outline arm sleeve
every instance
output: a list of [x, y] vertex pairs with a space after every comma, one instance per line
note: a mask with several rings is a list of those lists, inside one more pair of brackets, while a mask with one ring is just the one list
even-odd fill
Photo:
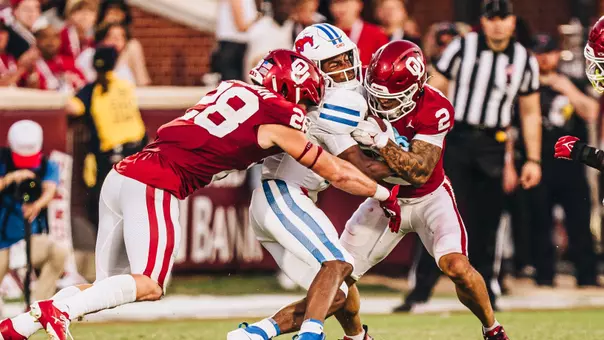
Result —
[[463, 38], [457, 38], [449, 44], [436, 64], [435, 69], [449, 80], [453, 80], [453, 74], [457, 74], [461, 64], [461, 57], [463, 49]]
[[533, 55], [530, 55], [524, 72], [523, 77], [519, 91], [519, 96], [524, 96], [529, 95], [538, 91], [539, 89], [539, 68], [538, 63], [536, 59]]
[[431, 135], [425, 134], [419, 134], [415, 135], [413, 139], [416, 140], [420, 140], [437, 146], [441, 148], [443, 147], [444, 141], [447, 134], [447, 131], [445, 131], [440, 133]]
[[321, 143], [324, 147], [324, 149], [333, 155], [337, 156], [349, 148], [353, 146], [358, 144], [352, 137], [351, 135], [335, 135], [327, 133], [315, 133], [314, 136], [320, 144]]
[[59, 183], [59, 164], [53, 161], [48, 161], [46, 172], [43, 178], [43, 182], [49, 181], [53, 182], [58, 185]]
[[339, 135], [348, 135], [357, 127], [360, 121], [364, 120], [367, 114], [367, 103], [364, 97], [360, 94], [356, 92], [344, 89], [337, 89], [327, 92], [320, 107], [313, 110], [317, 116], [316, 125], [318, 129], [324, 132]]
[[604, 170], [604, 151], [595, 148], [587, 145], [586, 143], [578, 141], [575, 144], [571, 153], [571, 158], [574, 160], [601, 171]]

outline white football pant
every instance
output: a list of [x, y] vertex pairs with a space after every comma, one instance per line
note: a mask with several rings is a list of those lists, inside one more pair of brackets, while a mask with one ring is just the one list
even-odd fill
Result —
[[385, 215], [377, 200], [371, 198], [362, 203], [348, 222], [340, 240], [345, 249], [354, 257], [355, 265], [352, 277], [357, 280], [371, 268], [387, 256], [407, 233], [416, 232], [429, 253], [435, 258], [437, 265], [442, 256], [453, 253], [459, 253], [467, 256], [467, 237], [466, 230], [457, 208], [453, 191], [447, 178], [440, 187], [430, 194], [418, 198], [398, 199], [401, 206], [402, 225], [398, 233], [392, 233], [388, 226], [389, 219]]
[[[354, 266], [353, 258], [340, 243], [336, 229], [328, 218], [303, 191], [300, 187], [288, 184], [280, 180], [264, 180], [262, 186], [253, 191], [250, 209], [250, 223], [255, 232], [258, 239], [271, 254], [284, 273], [298, 285], [308, 290], [323, 262], [337, 260], [347, 262]], [[347, 287], [344, 282], [341, 288], [347, 294]]]
[[99, 281], [111, 276], [122, 274], [143, 274], [153, 279], [165, 290], [180, 243], [181, 231], [179, 220], [178, 199], [164, 190], [153, 188], [135, 180], [124, 176], [112, 169], [104, 182], [101, 192], [99, 216], [99, 226], [95, 252], [96, 262], [96, 280]]

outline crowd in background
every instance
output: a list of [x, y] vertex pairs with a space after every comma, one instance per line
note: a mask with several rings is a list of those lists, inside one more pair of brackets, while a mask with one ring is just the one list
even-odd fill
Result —
[[0, 86], [14, 86], [74, 93], [86, 84], [96, 80], [96, 75], [92, 62], [96, 47], [111, 46], [118, 50], [119, 56], [115, 72], [118, 77], [139, 86], [150, 85], [150, 80], [145, 64], [145, 57], [140, 43], [131, 37], [129, 29], [132, 19], [129, 8], [124, 0], [7, 0], [2, 4], [0, 0]]

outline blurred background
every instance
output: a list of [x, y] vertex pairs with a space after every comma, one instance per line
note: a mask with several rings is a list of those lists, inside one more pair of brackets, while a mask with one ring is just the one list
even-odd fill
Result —
[[[245, 79], [248, 69], [272, 48], [291, 48], [296, 35], [306, 26], [320, 22], [332, 22], [351, 35], [356, 33], [347, 24], [360, 20], [379, 26], [388, 39], [409, 39], [421, 45], [428, 61], [433, 62], [455, 37], [480, 28], [481, 0], [60, 0], [0, 0], [0, 145], [6, 145], [8, 128], [17, 120], [32, 119], [43, 127], [45, 154], [60, 165], [60, 179], [55, 199], [48, 208], [48, 227], [51, 237], [71, 251], [58, 286], [94, 280], [94, 245], [96, 233], [96, 194], [103, 176], [96, 164], [104, 156], [117, 161], [124, 156], [121, 145], [105, 150], [93, 147], [112, 131], [99, 134], [70, 104], [74, 96], [82, 99], [81, 89], [106, 73], [93, 63], [96, 48], [110, 46], [117, 51], [113, 78], [128, 82], [134, 90], [132, 101], [140, 111], [149, 141], [153, 139], [159, 126], [181, 115], [221, 79]], [[181, 203], [182, 240], [171, 289], [173, 294], [268, 294], [300, 291], [279, 272], [272, 258], [262, 249], [248, 225], [247, 212], [251, 192], [258, 182], [257, 168], [248, 172], [234, 173], [202, 190]], [[515, 193], [510, 194], [508, 208], [502, 216], [497, 247], [499, 263], [495, 264], [501, 285], [502, 307], [547, 308], [560, 302], [557, 298], [569, 297], [569, 304], [593, 304], [583, 297], [603, 297], [602, 280], [604, 271], [601, 174], [585, 169], [589, 190], [583, 203], [591, 206], [589, 218], [593, 244], [582, 244], [597, 253], [599, 280], [577, 290], [574, 276], [576, 263], [581, 263], [568, 239], [568, 230], [575, 228], [574, 221], [565, 219], [565, 210], [557, 204], [547, 213], [553, 216], [552, 235], [537, 235], [530, 222], [531, 206]], [[567, 76], [584, 92], [600, 101], [585, 78], [583, 48], [589, 28], [604, 12], [604, 0], [533, 0], [514, 2], [514, 12], [517, 16], [516, 39], [529, 48], [533, 34], [544, 33], [556, 38], [561, 52], [558, 72]], [[391, 310], [402, 302], [400, 294], [413, 287], [414, 256], [421, 245], [411, 233], [393, 253], [362, 279], [362, 294], [386, 294], [390, 299], [374, 307], [379, 311]], [[320, 195], [319, 204], [340, 230], [362, 200], [331, 188]], [[20, 309], [23, 272], [18, 250], [11, 251], [10, 270], [4, 279], [0, 292], [6, 301], [5, 316]], [[542, 260], [534, 251], [536, 242], [550, 242], [555, 249], [554, 262], [557, 274], [553, 284], [538, 285], [535, 281], [535, 265]], [[424, 311], [458, 310], [463, 307], [452, 297], [453, 285], [442, 277], [435, 289], [436, 297], [447, 297], [423, 306]], [[604, 126], [601, 113], [596, 119], [582, 119], [591, 145], [604, 146]], [[362, 58], [374, 52], [369, 41], [358, 41]], [[100, 107], [84, 107], [101, 115]]]

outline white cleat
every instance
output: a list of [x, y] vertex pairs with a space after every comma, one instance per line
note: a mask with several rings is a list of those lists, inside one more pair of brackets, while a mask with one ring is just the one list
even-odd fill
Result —
[[246, 325], [245, 323], [239, 326], [245, 326], [245, 328], [239, 328], [228, 333], [227, 336], [227, 340], [263, 340], [264, 338], [262, 335], [246, 331], [247, 327], [247, 323]]

